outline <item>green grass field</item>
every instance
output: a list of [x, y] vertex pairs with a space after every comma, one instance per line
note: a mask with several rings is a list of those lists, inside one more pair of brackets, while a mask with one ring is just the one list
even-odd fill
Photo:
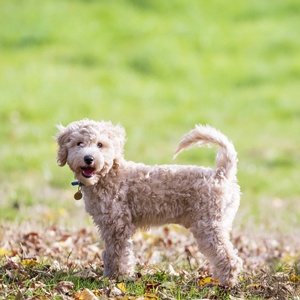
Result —
[[198, 123], [208, 124], [219, 129], [233, 141], [239, 156], [238, 176], [243, 194], [234, 227], [237, 231], [256, 230], [267, 233], [296, 234], [300, 224], [300, 84], [300, 4], [298, 0], [261, 0], [228, 2], [224, 0], [159, 1], [155, 0], [72, 0], [0, 0], [0, 166], [0, 223], [21, 225], [28, 221], [47, 226], [51, 224], [86, 226], [92, 223], [85, 215], [82, 203], [74, 203], [73, 198], [76, 189], [70, 186], [72, 175], [68, 168], [59, 168], [56, 163], [55, 124], [64, 124], [83, 118], [111, 120], [124, 126], [127, 132], [126, 159], [152, 164], [168, 164], [175, 163], [214, 166], [215, 149], [194, 149], [184, 152], [173, 162], [173, 153], [182, 136]]
[[[236, 221], [242, 226], [255, 225], [269, 229], [291, 229], [300, 224], [299, 196], [300, 192], [300, 139], [298, 134], [300, 122], [300, 41], [298, 34], [300, 6], [298, 1], [239, 1], [231, 5], [224, 1], [174, 1], [164, 3], [160, 1], [44, 1], [30, 0], [22, 1], [2, 0], [0, 12], [0, 120], [1, 208], [6, 212], [0, 216], [4, 220], [22, 220], [27, 217], [12, 208], [20, 206], [30, 207], [38, 203], [56, 208], [73, 206], [68, 197], [57, 196], [70, 189], [71, 173], [56, 166], [56, 146], [52, 137], [56, 134], [55, 124], [65, 124], [83, 118], [112, 120], [123, 124], [127, 131], [126, 158], [151, 164], [172, 163], [173, 152], [182, 135], [194, 127], [196, 123], [211, 124], [232, 139], [239, 154], [239, 178], [243, 193], [240, 213]], [[215, 152], [210, 149], [195, 149], [181, 154], [175, 163], [213, 165]]]

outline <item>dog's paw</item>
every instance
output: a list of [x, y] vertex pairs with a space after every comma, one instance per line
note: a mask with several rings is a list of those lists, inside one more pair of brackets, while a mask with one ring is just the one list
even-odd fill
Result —
[[233, 261], [230, 262], [232, 263], [225, 268], [224, 268], [221, 273], [219, 272], [218, 276], [216, 276], [220, 284], [226, 286], [231, 286], [231, 287], [235, 285], [237, 281], [239, 273], [241, 272], [243, 264], [243, 263], [241, 259], [242, 258], [236, 257], [237, 258]]

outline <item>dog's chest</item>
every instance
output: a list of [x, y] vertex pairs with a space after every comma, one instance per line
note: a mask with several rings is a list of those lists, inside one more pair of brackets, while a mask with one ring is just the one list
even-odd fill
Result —
[[112, 211], [116, 210], [117, 207], [119, 202], [118, 198], [119, 196], [117, 192], [110, 191], [103, 188], [101, 189], [94, 187], [87, 187], [83, 189], [83, 197], [86, 211], [92, 216], [106, 214], [111, 214]]

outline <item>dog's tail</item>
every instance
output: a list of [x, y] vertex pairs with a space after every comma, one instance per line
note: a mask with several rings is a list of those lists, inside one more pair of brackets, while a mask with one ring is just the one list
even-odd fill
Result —
[[206, 126], [200, 125], [196, 125], [195, 129], [191, 130], [189, 133], [185, 134], [174, 154], [174, 160], [179, 153], [185, 149], [191, 149], [195, 144], [201, 147], [211, 143], [219, 146], [220, 147], [217, 152], [215, 163], [216, 163], [216, 174], [221, 176], [225, 176], [228, 180], [235, 178], [237, 171], [237, 154], [233, 145], [231, 141], [227, 140], [229, 139], [219, 131], [207, 125]]

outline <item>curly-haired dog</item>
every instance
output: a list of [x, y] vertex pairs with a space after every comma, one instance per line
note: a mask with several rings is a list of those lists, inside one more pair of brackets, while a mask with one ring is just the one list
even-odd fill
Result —
[[69, 124], [66, 128], [59, 124], [59, 132], [56, 138], [59, 146], [57, 162], [61, 167], [67, 163], [78, 181], [83, 184], [82, 189], [86, 210], [91, 215], [105, 242], [105, 250], [102, 256], [104, 263], [104, 276], [111, 277], [121, 274], [134, 275], [134, 260], [131, 238], [137, 228], [146, 228], [171, 223], [179, 224], [190, 229], [197, 241], [200, 251], [206, 256], [213, 268], [213, 276], [223, 285], [234, 284], [242, 265], [241, 261], [229, 239], [229, 235], [234, 217], [238, 209], [240, 198], [240, 189], [237, 183], [236, 175], [237, 169], [237, 155], [233, 145], [224, 135], [212, 127], [199, 125], [184, 136], [175, 153], [175, 157], [184, 149], [188, 149], [195, 145], [202, 146], [209, 143], [217, 144], [219, 147], [217, 152], [215, 169], [196, 166], [172, 165], [151, 166], [124, 160], [123, 149], [125, 141], [125, 130], [121, 125], [114, 126], [109, 122], [102, 121], [98, 122], [86, 119]]

